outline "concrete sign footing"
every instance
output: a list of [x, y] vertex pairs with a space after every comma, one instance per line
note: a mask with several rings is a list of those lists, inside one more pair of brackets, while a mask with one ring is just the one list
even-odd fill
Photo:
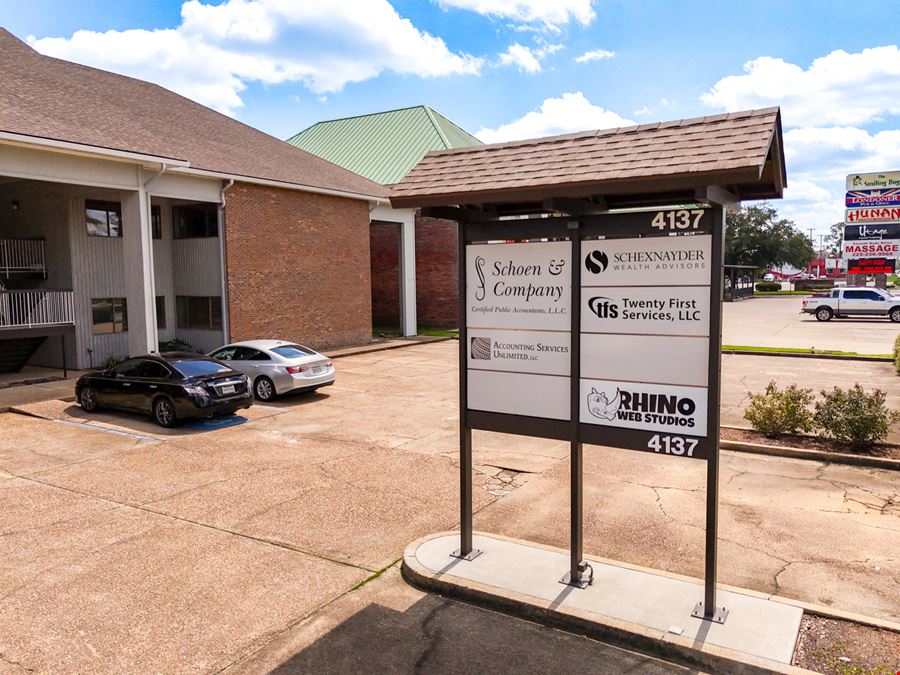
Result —
[[715, 617], [703, 618], [703, 583], [698, 580], [598, 558], [585, 558], [593, 571], [591, 584], [581, 587], [564, 580], [566, 587], [560, 587], [559, 569], [568, 566], [568, 551], [486, 534], [474, 534], [474, 546], [483, 554], [470, 561], [452, 555], [459, 542], [459, 533], [448, 532], [423, 538], [407, 546], [402, 570], [406, 579], [418, 587], [480, 604], [525, 618], [682, 660], [714, 671], [741, 672], [798, 672], [791, 665], [803, 613], [800, 607], [773, 600], [759, 593], [719, 589]]

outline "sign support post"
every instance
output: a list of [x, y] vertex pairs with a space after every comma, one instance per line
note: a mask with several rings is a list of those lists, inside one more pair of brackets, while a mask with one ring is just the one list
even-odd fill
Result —
[[726, 607], [716, 607], [718, 501], [719, 475], [721, 376], [722, 306], [723, 265], [724, 251], [725, 207], [720, 207], [720, 219], [712, 229], [711, 265], [713, 271], [710, 286], [710, 313], [708, 385], [708, 426], [711, 446], [707, 458], [707, 489], [705, 549], [704, 600], [695, 606], [691, 616], [723, 624], [728, 614]]
[[580, 377], [580, 347], [581, 299], [580, 295], [581, 279], [581, 238], [579, 221], [570, 221], [567, 225], [571, 238], [572, 256], [571, 291], [570, 406], [570, 569], [559, 582], [585, 589], [591, 582], [591, 577], [585, 578], [584, 574], [587, 567], [583, 560], [583, 446], [579, 437]]
[[472, 447], [472, 433], [468, 418], [467, 366], [465, 346], [467, 342], [466, 313], [466, 290], [467, 276], [465, 251], [466, 239], [466, 223], [462, 220], [458, 222], [459, 278], [459, 334], [460, 348], [459, 352], [460, 450], [460, 548], [452, 553], [453, 557], [469, 560], [473, 560], [481, 554], [480, 550], [474, 549], [473, 540]]

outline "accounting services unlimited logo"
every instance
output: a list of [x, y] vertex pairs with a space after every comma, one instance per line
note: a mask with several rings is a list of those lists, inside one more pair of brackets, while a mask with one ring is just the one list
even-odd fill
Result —
[[491, 338], [481, 337], [472, 337], [470, 342], [471, 348], [471, 358], [475, 360], [491, 360], [492, 344]]
[[607, 268], [609, 263], [607, 254], [602, 251], [592, 251], [585, 257], [585, 266], [587, 270], [593, 274], [600, 274]]

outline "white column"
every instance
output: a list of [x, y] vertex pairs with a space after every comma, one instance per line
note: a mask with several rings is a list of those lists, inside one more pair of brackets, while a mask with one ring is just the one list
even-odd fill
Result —
[[401, 331], [404, 336], [417, 336], [416, 279], [415, 228], [414, 210], [405, 210], [397, 214], [402, 214], [400, 244], [400, 289]]
[[155, 307], [155, 284], [152, 251], [152, 237], [149, 196], [144, 184], [145, 179], [142, 168], [138, 168], [138, 190], [122, 193], [123, 256], [124, 260], [128, 327], [128, 347], [130, 357], [158, 351], [158, 338]]

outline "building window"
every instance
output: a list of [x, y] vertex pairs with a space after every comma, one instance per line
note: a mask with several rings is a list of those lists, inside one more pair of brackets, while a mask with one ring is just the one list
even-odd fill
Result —
[[94, 298], [92, 302], [93, 334], [105, 334], [126, 332], [128, 328], [127, 321], [127, 304], [125, 298]]
[[151, 205], [151, 219], [152, 239], [162, 239], [161, 207], [158, 205]]
[[173, 235], [175, 239], [214, 237], [218, 236], [218, 210], [216, 204], [194, 204], [173, 207]]
[[85, 205], [87, 232], [88, 236], [111, 237], [122, 237], [122, 225], [121, 204], [117, 202], [86, 200]]
[[166, 317], [165, 296], [155, 296], [156, 316], [157, 329], [166, 329]]
[[176, 296], [176, 323], [178, 329], [222, 330], [222, 309], [220, 296]]

